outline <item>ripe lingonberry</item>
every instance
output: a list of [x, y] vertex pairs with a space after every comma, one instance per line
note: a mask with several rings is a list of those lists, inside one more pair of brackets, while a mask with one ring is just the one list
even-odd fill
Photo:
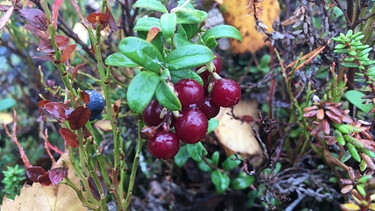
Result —
[[204, 97], [204, 92], [203, 88], [197, 81], [190, 79], [183, 79], [181, 80], [175, 84], [175, 89], [178, 94], [178, 97], [181, 103], [183, 109], [194, 105], [198, 106], [203, 103]]
[[220, 111], [220, 106], [219, 106], [210, 98], [206, 98], [204, 102], [199, 108], [207, 117], [209, 119], [213, 118], [213, 117], [217, 116]]
[[163, 108], [161, 104], [155, 99], [154, 98], [144, 110], [143, 109], [142, 116], [143, 120], [147, 126], [156, 126], [160, 124], [163, 120], [160, 116]]
[[203, 112], [196, 108], [189, 108], [184, 110], [183, 110], [179, 117], [176, 119], [175, 124], [175, 130], [176, 134], [182, 141], [186, 143], [193, 144], [198, 142], [204, 139], [206, 136], [207, 131], [208, 127], [208, 121], [206, 116]]
[[166, 131], [160, 130], [150, 139], [147, 142], [148, 151], [155, 157], [161, 159], [166, 159], [174, 157], [178, 152], [180, 147], [180, 143], [178, 138], [176, 134], [170, 131]]
[[221, 78], [223, 79], [216, 80], [214, 81], [211, 96], [212, 96], [212, 100], [218, 105], [222, 107], [230, 107], [236, 105], [239, 101], [241, 97], [241, 90], [239, 85], [234, 81], [230, 79]]
[[90, 98], [90, 100], [87, 106], [90, 110], [91, 114], [90, 117], [90, 121], [94, 120], [95, 119], [100, 115], [103, 110], [105, 105], [105, 101], [102, 95], [96, 91], [94, 90], [85, 90], [86, 93], [89, 94]]

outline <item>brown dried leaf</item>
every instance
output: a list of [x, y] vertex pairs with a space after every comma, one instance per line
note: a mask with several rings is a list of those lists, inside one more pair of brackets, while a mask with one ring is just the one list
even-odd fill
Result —
[[112, 131], [112, 126], [110, 120], [99, 120], [93, 125], [99, 129], [104, 132], [108, 131]]
[[329, 119], [338, 124], [342, 123], [341, 122], [341, 118], [334, 113], [330, 111], [325, 111], [325, 115], [327, 115]]
[[341, 190], [341, 193], [344, 194], [348, 193], [352, 190], [354, 186], [352, 185], [348, 185], [344, 186]]
[[60, 61], [63, 62], [64, 62], [69, 59], [70, 55], [73, 53], [76, 48], [77, 44], [73, 44], [71, 45], [70, 45], [63, 50]]
[[322, 123], [322, 126], [324, 133], [328, 135], [329, 133], [330, 135], [330, 127], [329, 122], [325, 119], [323, 119], [321, 125]]
[[324, 110], [323, 109], [319, 109], [317, 112], [317, 119], [322, 120], [324, 117]]
[[42, 31], [46, 31], [47, 29], [47, 19], [45, 15], [42, 10], [36, 9], [22, 9], [18, 11], [21, 13], [21, 14], [29, 23], [30, 24], [36, 28]]
[[319, 111], [315, 110], [310, 110], [312, 111], [305, 112], [303, 115], [303, 117], [308, 118], [314, 117], [317, 113]]
[[157, 35], [160, 31], [161, 30], [157, 27], [152, 27], [154, 28], [151, 28], [147, 35], [146, 41], [151, 42], [152, 42], [152, 41]]

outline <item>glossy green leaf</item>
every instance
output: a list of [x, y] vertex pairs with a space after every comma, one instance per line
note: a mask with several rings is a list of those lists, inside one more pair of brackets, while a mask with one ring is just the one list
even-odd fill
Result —
[[[206, 162], [202, 160], [202, 161], [198, 163], [198, 168], [203, 171], [206, 172], [212, 172], [213, 170]], [[211, 164], [212, 164], [212, 160], [207, 158], [206, 157], [206, 161]]]
[[366, 174], [368, 175], [364, 175], [356, 182], [361, 183], [365, 183], [370, 179], [372, 178], [372, 175]]
[[147, 71], [143, 71], [139, 73], [131, 80], [127, 92], [127, 102], [131, 110], [139, 114], [142, 112], [152, 99], [157, 88], [160, 80], [159, 75], [155, 73]]
[[182, 69], [186, 69], [200, 66], [205, 64], [213, 60], [214, 56], [212, 52], [208, 47], [201, 45], [195, 44], [191, 44], [193, 45], [187, 45], [176, 49], [170, 52], [170, 53], [165, 59], [165, 63], [167, 67], [171, 70]]
[[212, 132], [218, 127], [220, 122], [218, 122], [220, 121], [214, 118], [212, 118], [207, 122], [209, 123], [208, 128], [207, 134], [211, 133]]
[[159, 1], [157, 0], [138, 0], [133, 4], [133, 8], [141, 8], [149, 10], [151, 10], [164, 13], [168, 13], [168, 12], [167, 8]]
[[365, 96], [366, 95], [361, 92], [356, 90], [350, 90], [346, 92], [345, 91], [344, 97], [345, 95], [346, 99], [357, 107], [362, 111], [366, 113], [369, 113], [373, 107], [374, 105], [371, 103], [367, 104], [363, 104], [364, 100], [364, 99], [361, 98]]
[[12, 98], [4, 98], [6, 99], [1, 99], [0, 102], [0, 111], [2, 111], [9, 108], [13, 107], [16, 103], [16, 101]]
[[355, 145], [353, 145], [349, 143], [347, 143], [347, 145], [349, 152], [353, 159], [357, 161], [357, 162], [361, 162], [361, 159], [359, 154], [357, 150], [354, 146]]
[[241, 162], [240, 158], [237, 157], [240, 157], [238, 154], [236, 158], [236, 155], [232, 155], [228, 157], [227, 157], [222, 164], [222, 168], [227, 171], [230, 171], [234, 169], [238, 166], [239, 166]]
[[176, 12], [177, 18], [177, 23], [180, 24], [198, 24], [204, 21], [208, 16], [208, 14], [207, 13], [203, 11], [185, 7], [186, 8], [181, 8]]
[[193, 38], [198, 33], [199, 27], [198, 23], [194, 23], [196, 24], [182, 24], [181, 26], [183, 29], [185, 34], [189, 40]]
[[109, 66], [127, 67], [138, 67], [139, 65], [135, 63], [130, 59], [120, 52], [116, 52], [108, 56], [105, 60], [105, 64]]
[[228, 25], [219, 25], [211, 28], [203, 34], [202, 38], [205, 43], [210, 37], [214, 37], [215, 39], [224, 38], [231, 38], [236, 39], [240, 41], [242, 41], [242, 37], [240, 33], [235, 27]]
[[220, 172], [221, 171], [217, 169], [212, 172], [211, 173], [211, 179], [214, 185], [215, 185], [215, 189], [217, 193], [224, 193], [227, 189], [228, 188], [230, 183], [230, 179], [229, 176], [224, 173]]
[[168, 85], [166, 81], [161, 81], [156, 91], [156, 97], [160, 104], [169, 110], [176, 111], [181, 110], [181, 104], [174, 91], [171, 86]]
[[356, 188], [358, 191], [362, 196], [366, 196], [366, 190], [364, 189], [364, 185], [357, 185]]
[[231, 185], [233, 189], [238, 190], [242, 190], [248, 188], [249, 188], [250, 185], [253, 184], [254, 180], [254, 176], [247, 175], [246, 173], [242, 172], [240, 172], [237, 178], [233, 179]]
[[192, 42], [188, 40], [182, 35], [178, 33], [176, 33], [173, 38], [173, 45], [177, 48], [179, 48], [186, 45], [189, 45], [194, 44]]
[[212, 36], [206, 39], [205, 44], [207, 47], [212, 49], [218, 46], [218, 43], [216, 39], [214, 39], [216, 38]]
[[134, 27], [134, 31], [144, 31], [148, 32], [151, 28], [156, 27], [161, 29], [160, 20], [158, 18], [150, 17], [143, 17], [138, 19], [135, 26]]
[[160, 71], [161, 66], [160, 66], [162, 59], [163, 61], [162, 56], [158, 49], [152, 44], [142, 39], [134, 37], [129, 37], [122, 39], [119, 45], [119, 49], [121, 53], [122, 53], [130, 59], [135, 63], [145, 68], [154, 72], [159, 73]]
[[175, 156], [174, 159], [175, 163], [178, 167], [182, 167], [186, 163], [190, 156], [190, 155], [187, 149], [187, 145], [183, 145], [185, 146], [181, 146], [178, 152]]
[[203, 86], [203, 81], [201, 77], [194, 71], [189, 69], [179, 69], [181, 70], [176, 70], [170, 71], [171, 79], [172, 83], [176, 83], [182, 79], [192, 79], [198, 82]]
[[201, 162], [203, 156], [207, 155], [207, 151], [204, 147], [201, 142], [199, 142], [195, 144], [190, 144], [186, 145], [189, 153], [192, 159], [196, 161], [197, 162]]
[[211, 158], [212, 162], [212, 166], [213, 165], [217, 167], [219, 162], [219, 159], [220, 155], [218, 151], [216, 151], [212, 154]]
[[166, 13], [162, 15], [160, 19], [161, 27], [163, 35], [166, 38], [171, 38], [174, 33], [176, 29], [177, 22], [177, 18], [175, 13], [170, 13], [172, 14]]

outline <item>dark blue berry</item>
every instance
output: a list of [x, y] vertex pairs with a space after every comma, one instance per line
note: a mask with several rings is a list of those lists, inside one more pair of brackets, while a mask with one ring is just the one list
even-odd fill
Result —
[[87, 106], [90, 110], [91, 111], [90, 120], [91, 121], [99, 117], [105, 106], [105, 102], [104, 98], [101, 94], [94, 90], [86, 90], [85, 92], [89, 94], [90, 98], [90, 100]]

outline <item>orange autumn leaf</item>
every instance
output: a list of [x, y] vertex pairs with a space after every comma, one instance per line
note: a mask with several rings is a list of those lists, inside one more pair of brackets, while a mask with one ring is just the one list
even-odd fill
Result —
[[[265, 42], [266, 38], [266, 35], [262, 34], [256, 30], [254, 17], [252, 12], [249, 16], [251, 6], [250, 8], [249, 0], [216, 0], [221, 6], [226, 24], [232, 25], [237, 28], [240, 32], [243, 38], [242, 42], [232, 39], [230, 40], [231, 48], [234, 53], [242, 53], [249, 52], [254, 53], [258, 50], [264, 46], [270, 44]], [[271, 33], [273, 30], [272, 26], [275, 20], [279, 20], [280, 13], [280, 9], [279, 4], [277, 0], [265, 0], [257, 4], [257, 8], [258, 18], [267, 28], [267, 32]]]

